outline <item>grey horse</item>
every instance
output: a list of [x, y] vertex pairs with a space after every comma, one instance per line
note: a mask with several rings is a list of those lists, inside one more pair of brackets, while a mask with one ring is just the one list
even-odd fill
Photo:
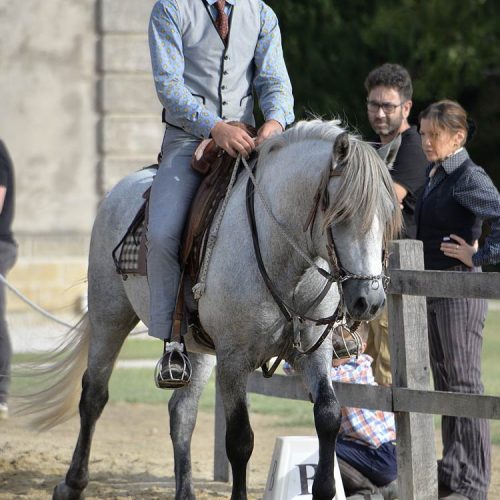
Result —
[[[384, 241], [395, 236], [400, 228], [401, 218], [388, 169], [372, 146], [345, 132], [336, 121], [313, 120], [299, 123], [282, 134], [269, 139], [261, 147], [256, 175], [255, 217], [262, 259], [269, 276], [283, 301], [302, 315], [315, 319], [332, 316], [341, 297], [341, 309], [354, 320], [370, 320], [383, 308], [385, 298], [382, 258]], [[316, 350], [310, 350], [326, 328], [315, 321], [301, 320], [291, 330], [259, 272], [246, 211], [246, 186], [249, 175], [244, 171], [232, 190], [208, 267], [205, 292], [198, 302], [199, 317], [215, 346], [217, 371], [226, 417], [226, 451], [233, 472], [232, 500], [246, 499], [246, 467], [253, 449], [253, 436], [247, 408], [246, 385], [248, 376], [272, 357], [280, 355], [290, 360], [301, 374], [314, 403], [314, 420], [319, 442], [319, 460], [312, 489], [313, 499], [332, 499], [335, 495], [333, 461], [336, 438], [340, 424], [340, 409], [329, 376], [333, 350], [331, 332]], [[148, 324], [148, 290], [145, 278], [132, 276], [125, 281], [116, 273], [111, 254], [142, 202], [142, 194], [152, 182], [152, 170], [143, 170], [126, 177], [109, 193], [100, 206], [92, 232], [88, 273], [88, 312], [61, 349], [65, 357], [45, 368], [54, 382], [30, 402], [38, 414], [37, 424], [42, 427], [50, 427], [64, 420], [75, 411], [79, 395], [80, 432], [70, 467], [64, 480], [54, 490], [54, 499], [76, 499], [81, 497], [88, 483], [88, 464], [93, 430], [108, 398], [108, 381], [123, 342], [139, 319]], [[197, 345], [188, 333], [186, 341], [193, 368], [192, 382], [186, 387], [175, 391], [169, 403], [170, 422], [174, 451], [177, 500], [195, 499], [191, 473], [190, 442], [195, 423], [199, 397], [215, 363], [215, 358]], [[330, 291], [321, 301], [328, 280], [339, 281], [339, 293]], [[320, 274], [318, 267], [330, 272]]]

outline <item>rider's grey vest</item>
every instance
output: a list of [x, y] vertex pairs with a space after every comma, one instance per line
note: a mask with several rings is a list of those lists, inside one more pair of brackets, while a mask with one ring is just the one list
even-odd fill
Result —
[[[232, 8], [227, 48], [218, 33], [210, 14], [208, 6], [204, 0], [181, 0], [177, 2], [179, 8], [185, 68], [183, 76], [185, 85], [193, 95], [208, 109], [227, 121], [235, 120], [254, 125], [252, 87], [254, 75], [254, 55], [260, 31], [260, 8], [257, 0], [239, 0]], [[183, 123], [165, 110], [165, 122], [183, 128]]]

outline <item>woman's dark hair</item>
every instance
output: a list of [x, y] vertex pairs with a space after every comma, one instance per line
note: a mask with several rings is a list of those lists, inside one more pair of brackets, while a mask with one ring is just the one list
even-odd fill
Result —
[[419, 114], [419, 122], [423, 119], [428, 119], [435, 129], [446, 130], [454, 134], [461, 130], [465, 132], [464, 139], [460, 145], [463, 146], [467, 140], [471, 138], [472, 133], [475, 126], [471, 127], [472, 121], [468, 119], [466, 111], [458, 102], [450, 100], [441, 100], [430, 105]]

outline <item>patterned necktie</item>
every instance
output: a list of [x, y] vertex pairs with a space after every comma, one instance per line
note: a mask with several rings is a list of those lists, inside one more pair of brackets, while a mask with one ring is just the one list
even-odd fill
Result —
[[223, 41], [226, 42], [227, 36], [229, 31], [229, 27], [228, 16], [224, 10], [225, 5], [227, 0], [217, 0], [215, 4], [218, 13], [217, 18], [215, 24], [218, 31]]

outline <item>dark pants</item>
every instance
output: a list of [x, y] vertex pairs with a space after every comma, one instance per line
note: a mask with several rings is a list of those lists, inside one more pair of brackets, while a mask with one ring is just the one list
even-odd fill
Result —
[[[487, 311], [487, 301], [483, 299], [457, 298], [429, 298], [427, 301], [430, 356], [435, 389], [442, 391], [482, 394], [484, 390], [481, 378], [481, 357], [484, 323]], [[489, 422], [485, 419], [442, 416], [443, 459], [439, 462], [438, 479], [441, 486], [475, 500], [486, 500], [491, 475]]]
[[350, 440], [346, 440], [337, 437], [336, 452], [337, 456], [354, 467], [377, 486], [384, 486], [397, 478], [397, 458], [396, 447], [394, 442], [383, 443], [380, 447], [375, 449]]
[[[10, 383], [10, 373], [12, 350], [5, 314], [6, 304], [6, 292], [4, 283], [0, 282], [0, 403], [7, 403], [8, 391]], [[10, 269], [14, 266], [17, 256], [17, 245], [10, 242], [0, 240], [0, 273], [5, 277]]]

